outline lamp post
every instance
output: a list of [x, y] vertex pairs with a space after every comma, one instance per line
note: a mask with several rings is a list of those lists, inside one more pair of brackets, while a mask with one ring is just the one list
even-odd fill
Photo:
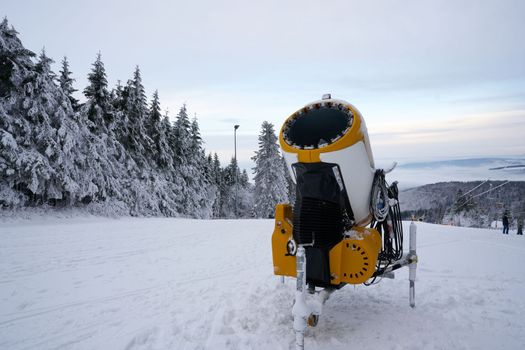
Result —
[[238, 189], [238, 174], [237, 169], [238, 167], [237, 162], [237, 158], [236, 153], [237, 155], [236, 148], [236, 132], [239, 127], [239, 125], [234, 125], [234, 161], [236, 168], [234, 169], [235, 173], [235, 193], [234, 208], [235, 216], [236, 218], [238, 216], [237, 211]]
[[236, 132], [240, 125], [234, 125], [234, 156], [235, 162], [237, 161], [236, 154]]

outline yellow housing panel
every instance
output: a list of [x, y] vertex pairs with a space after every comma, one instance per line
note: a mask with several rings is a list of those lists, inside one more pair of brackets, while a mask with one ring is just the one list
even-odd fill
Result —
[[375, 271], [378, 255], [381, 248], [381, 237], [377, 230], [372, 228], [358, 227], [352, 227], [352, 237], [344, 239], [331, 249], [329, 254], [330, 268], [332, 279], [331, 283], [337, 285], [341, 283], [354, 284], [360, 284], [365, 282], [372, 276]]
[[296, 277], [296, 257], [288, 254], [287, 245], [289, 240], [293, 239], [293, 228], [292, 224], [293, 216], [292, 206], [288, 204], [279, 204], [276, 206], [275, 217], [275, 224], [274, 231], [272, 235], [272, 249], [274, 272], [277, 275]]

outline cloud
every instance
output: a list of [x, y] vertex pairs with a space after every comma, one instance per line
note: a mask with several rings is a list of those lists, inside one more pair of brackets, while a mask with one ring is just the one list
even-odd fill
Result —
[[523, 134], [525, 129], [525, 109], [505, 112], [462, 116], [437, 121], [422, 122], [415, 126], [411, 124], [403, 123], [392, 125], [383, 125], [383, 131], [375, 133], [370, 133], [372, 147], [375, 153], [383, 157], [394, 157], [398, 154], [402, 157], [408, 157], [424, 159], [425, 157], [446, 156], [452, 157], [457, 156], [492, 155], [520, 155], [525, 147], [525, 139]]
[[239, 122], [239, 119], [235, 118], [223, 118], [219, 120], [223, 123], [234, 124]]

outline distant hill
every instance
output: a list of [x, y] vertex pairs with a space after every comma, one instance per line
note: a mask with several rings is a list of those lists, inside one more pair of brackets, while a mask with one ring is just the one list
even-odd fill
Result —
[[408, 163], [399, 165], [403, 168], [413, 168], [436, 167], [446, 167], [450, 166], [461, 167], [486, 167], [491, 170], [497, 168], [508, 166], [514, 166], [525, 165], [525, 157], [507, 157], [503, 158], [497, 157], [486, 157], [482, 158], [455, 159], [435, 161], [417, 162]]
[[525, 181], [525, 156], [510, 156], [508, 157], [491, 157], [460, 159], [454, 159], [431, 161], [425, 161], [401, 163], [398, 166], [388, 177], [391, 180], [398, 180], [401, 189], [406, 189], [431, 183], [456, 181], [497, 180]]
[[[399, 195], [402, 214], [405, 219], [415, 216], [423, 221], [434, 223], [447, 223], [451, 216], [460, 212], [462, 216], [470, 217], [468, 226], [488, 226], [492, 220], [500, 220], [504, 209], [509, 209], [513, 219], [525, 215], [525, 181], [473, 181], [463, 182], [456, 181], [452, 182], [443, 182], [421, 186], [401, 191]], [[458, 192], [462, 197], [458, 201]]]

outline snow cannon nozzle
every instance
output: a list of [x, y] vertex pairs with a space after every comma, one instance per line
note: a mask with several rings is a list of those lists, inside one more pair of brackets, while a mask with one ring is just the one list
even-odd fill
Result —
[[334, 143], [343, 137], [350, 129], [353, 123], [353, 115], [352, 110], [348, 108], [342, 103], [335, 102], [330, 99], [325, 99], [324, 95], [322, 101], [308, 105], [294, 113], [286, 122], [283, 128], [283, 136], [286, 143], [294, 148], [303, 149], [313, 149], [322, 148]]

